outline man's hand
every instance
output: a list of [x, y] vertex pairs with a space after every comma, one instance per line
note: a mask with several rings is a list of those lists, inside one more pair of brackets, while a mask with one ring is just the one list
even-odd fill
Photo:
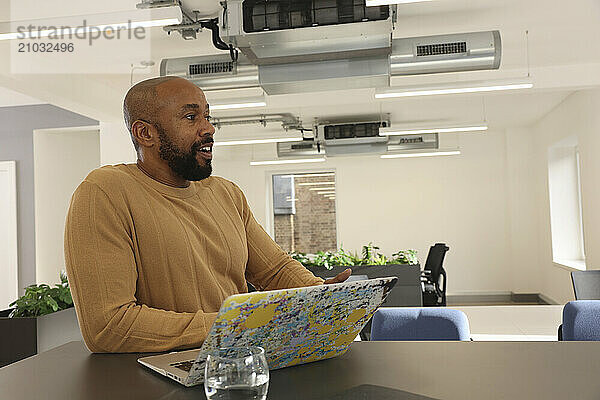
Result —
[[328, 279], [324, 281], [324, 284], [330, 284], [341, 283], [345, 281], [351, 276], [352, 272], [353, 271], [349, 268], [332, 278]]

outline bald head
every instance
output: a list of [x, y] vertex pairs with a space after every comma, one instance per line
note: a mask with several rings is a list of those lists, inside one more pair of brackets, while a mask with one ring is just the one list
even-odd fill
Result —
[[[158, 92], [157, 87], [170, 81], [177, 80], [185, 80], [182, 78], [171, 76], [165, 76], [142, 81], [130, 88], [125, 97], [123, 107], [125, 123], [130, 133], [132, 133], [132, 125], [136, 120], [152, 121], [157, 113], [159, 105]], [[132, 140], [136, 150], [139, 150], [139, 145], [132, 135]]]

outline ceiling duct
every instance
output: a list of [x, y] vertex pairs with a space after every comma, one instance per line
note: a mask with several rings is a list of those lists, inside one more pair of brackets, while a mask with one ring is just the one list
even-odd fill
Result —
[[392, 51], [390, 58], [390, 70], [391, 76], [396, 76], [426, 74], [450, 72], [499, 69], [501, 60], [501, 37], [499, 31], [491, 31], [487, 32], [480, 32], [422, 37], [399, 39], [393, 40]]
[[355, 118], [335, 121], [317, 121], [313, 131], [315, 135], [314, 139], [306, 139], [295, 142], [277, 143], [277, 153], [280, 158], [313, 156], [326, 155], [330, 157], [363, 154], [373, 154], [380, 155], [392, 152], [396, 153], [410, 151], [439, 149], [439, 137], [437, 133], [416, 135], [392, 136], [380, 136], [380, 130], [390, 127], [389, 114], [384, 119], [367, 117], [360, 119]]
[[387, 147], [387, 152], [396, 152], [420, 150], [435, 149], [439, 149], [439, 133], [430, 133], [432, 134], [409, 135], [391, 137]]
[[[391, 39], [395, 7], [386, 6], [389, 13], [379, 12], [388, 19], [357, 21], [356, 15], [374, 7], [363, 7], [361, 0], [352, 0], [359, 5], [346, 14], [340, 13], [341, 5], [351, 0], [276, 1], [256, 0], [248, 1], [230, 0], [226, 2], [225, 17], [219, 25], [224, 40], [240, 48], [243, 53], [236, 62], [227, 55], [166, 59], [161, 62], [161, 75], [175, 75], [187, 78], [205, 90], [214, 90], [261, 87], [268, 95], [379, 87], [388, 87], [393, 76], [493, 69], [498, 69], [501, 61], [501, 41], [499, 31], [481, 32], [409, 38]], [[310, 6], [313, 14], [318, 15], [317, 11], [336, 10], [329, 20], [310, 17], [308, 21], [295, 19], [295, 9]], [[281, 16], [272, 21], [269, 10], [274, 7], [273, 15]], [[256, 19], [249, 30], [248, 20]], [[309, 25], [309, 21], [317, 21], [316, 26]], [[269, 29], [258, 32], [258, 26]], [[258, 16], [268, 21], [259, 23]]]
[[233, 62], [229, 54], [224, 54], [220, 55], [187, 57], [170, 59], [162, 59], [160, 66], [160, 76], [177, 76], [185, 78], [196, 84], [205, 91], [251, 88], [260, 87], [258, 72], [258, 67], [248, 62], [244, 56], [240, 55], [237, 62]]
[[391, 48], [391, 34], [395, 17], [396, 6], [387, 6], [367, 7], [364, 0], [312, 0], [308, 1], [286, 0], [229, 0], [224, 3], [224, 10], [220, 32], [222, 39], [239, 49], [255, 65], [284, 64], [366, 57], [390, 56]]
[[389, 64], [389, 57], [383, 58], [365, 58], [291, 64], [259, 66], [259, 77], [260, 87], [269, 95], [275, 95], [297, 93], [316, 92], [332, 90], [380, 87], [386, 87], [390, 85]]
[[325, 150], [318, 142], [313, 139], [309, 139], [296, 142], [277, 143], [277, 153], [278, 157], [282, 158], [291, 157], [309, 157], [321, 155], [325, 155]]
[[303, 128], [301, 120], [297, 117], [291, 114], [276, 114], [256, 115], [231, 117], [215, 118], [211, 119], [211, 123], [215, 128], [220, 129], [226, 126], [234, 126], [258, 124], [265, 127], [270, 123], [281, 123], [282, 129], [286, 131], [291, 130], [310, 131], [310, 129]]
[[319, 121], [315, 128], [316, 136], [324, 146], [328, 156], [337, 156], [355, 154], [365, 154], [374, 153], [381, 154], [387, 152], [388, 137], [383, 137], [379, 135], [379, 129], [390, 126], [389, 115], [385, 121], [379, 118], [371, 119], [365, 119], [361, 121], [346, 122], [344, 121], [331, 123], [327, 121]]

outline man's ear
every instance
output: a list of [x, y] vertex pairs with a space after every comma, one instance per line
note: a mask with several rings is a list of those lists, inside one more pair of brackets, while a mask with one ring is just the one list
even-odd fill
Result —
[[147, 148], [152, 147], [155, 145], [157, 134], [155, 127], [148, 123], [140, 120], [136, 120], [132, 125], [131, 133], [134, 139], [136, 140], [140, 147], [144, 147]]

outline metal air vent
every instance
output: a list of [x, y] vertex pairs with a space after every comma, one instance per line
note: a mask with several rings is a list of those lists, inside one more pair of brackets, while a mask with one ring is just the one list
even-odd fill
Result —
[[501, 37], [499, 31], [491, 31], [487, 32], [478, 32], [397, 39], [393, 40], [393, 49], [390, 58], [390, 70], [391, 76], [399, 76], [438, 73], [498, 69], [501, 62]]
[[193, 64], [189, 65], [189, 76], [200, 75], [207, 75], [223, 73], [230, 73], [234, 72], [235, 66], [233, 61], [229, 62], [217, 62], [209, 63]]
[[305, 142], [307, 143], [291, 144], [291, 149], [294, 150], [302, 150], [313, 149], [314, 142], [310, 141]]
[[467, 53], [467, 43], [463, 41], [463, 42], [446, 43], [440, 44], [418, 45], [417, 48], [417, 57], [443, 55], [456, 54]]
[[221, 38], [235, 47], [254, 65], [272, 65], [291, 64], [355, 58], [389, 57], [391, 49], [392, 32], [396, 6], [383, 6], [367, 7], [364, 0], [227, 0], [224, 15], [219, 25]]
[[278, 157], [299, 157], [323, 155], [326, 153], [319, 144], [313, 140], [305, 140], [303, 141], [295, 142], [291, 142], [277, 143], [277, 151]]
[[435, 133], [433, 134], [412, 135], [394, 136], [390, 137], [387, 147], [388, 151], [392, 152], [412, 150], [439, 149], [439, 135]]
[[367, 7], [365, 0], [310, 0], [306, 1], [290, 0], [244, 0], [243, 5], [243, 17], [244, 31], [248, 33], [312, 27], [370, 21], [388, 20], [390, 13], [390, 6]]
[[339, 125], [329, 125], [324, 127], [324, 134], [325, 140], [345, 139], [367, 137], [379, 137], [379, 129], [382, 123], [378, 122], [366, 123]]

